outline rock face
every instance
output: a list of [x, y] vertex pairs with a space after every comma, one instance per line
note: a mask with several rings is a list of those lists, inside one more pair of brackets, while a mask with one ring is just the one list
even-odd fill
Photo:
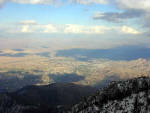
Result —
[[74, 105], [70, 110], [66, 111], [63, 112], [66, 113], [150, 113], [150, 78], [146, 77], [139, 77], [141, 78], [137, 78], [125, 81], [113, 82], [111, 83], [106, 87], [99, 91], [95, 94], [94, 95], [84, 99], [83, 101], [78, 104]]

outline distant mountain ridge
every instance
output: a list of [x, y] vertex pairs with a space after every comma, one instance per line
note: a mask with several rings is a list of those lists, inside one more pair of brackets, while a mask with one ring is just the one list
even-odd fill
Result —
[[141, 58], [146, 59], [150, 59], [150, 48], [135, 46], [118, 46], [120, 47], [116, 47], [108, 49], [75, 49], [61, 50], [57, 51], [56, 56], [71, 57], [72, 57], [78, 60], [85, 61], [91, 60], [94, 59], [106, 59], [118, 61], [123, 60], [129, 61], [131, 60], [135, 60]]
[[97, 93], [92, 96], [88, 96], [90, 97], [84, 99], [84, 101], [80, 102], [80, 103], [73, 106], [70, 110], [66, 111], [63, 112], [66, 113], [149, 113], [150, 111], [150, 78], [146, 77], [139, 77], [141, 78], [137, 78], [129, 80], [124, 81], [114, 82], [110, 83], [108, 86], [103, 89], [99, 91], [97, 91]]

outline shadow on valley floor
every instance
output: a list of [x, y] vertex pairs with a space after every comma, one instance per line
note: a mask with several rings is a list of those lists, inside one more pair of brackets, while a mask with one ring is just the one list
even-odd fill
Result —
[[65, 50], [61, 50], [57, 51], [56, 56], [73, 57], [79, 60], [85, 61], [93, 59], [100, 58], [112, 60], [133, 60], [141, 58], [149, 59], [150, 57], [150, 48], [141, 47], [137, 46], [120, 46], [122, 47], [118, 47], [110, 49], [75, 49]]
[[[43, 78], [42, 80], [43, 75], [37, 75], [31, 74], [27, 72], [17, 71], [10, 71], [8, 72], [1, 72], [0, 75], [0, 90], [1, 88], [0, 92], [3, 92], [6, 88], [6, 90], [12, 92], [10, 91], [14, 91], [21, 88], [25, 86], [37, 84], [43, 83]], [[59, 83], [64, 83], [64, 82], [66, 83], [77, 82], [81, 80], [84, 80], [84, 77], [82, 76], [77, 75], [73, 73], [74, 74], [68, 74], [56, 75], [52, 74], [54, 75], [49, 75], [50, 78], [53, 79], [54, 82]], [[35, 70], [36, 72], [39, 70]]]
[[[19, 52], [21, 53], [10, 54], [12, 53], [2, 53], [4, 52], [0, 51], [0, 56], [14, 57], [24, 57], [28, 55], [34, 55], [35, 54], [28, 53], [22, 53], [20, 52], [24, 50], [16, 49], [18, 50], [14, 49]], [[35, 55], [43, 57], [50, 57], [50, 52], [41, 52], [39, 53], [34, 53], [36, 54]]]
[[23, 57], [30, 54], [27, 53], [18, 53], [14, 54], [4, 53], [0, 53], [0, 57], [1, 56], [14, 57]]
[[31, 85], [36, 84], [41, 82], [41, 76], [33, 75], [27, 72], [15, 71], [8, 71], [10, 72], [0, 73], [0, 89], [4, 89], [2, 90], [6, 89], [8, 91], [14, 91], [28, 85]]
[[54, 82], [58, 83], [56, 82], [69, 82], [67, 83], [73, 82], [77, 82], [83, 80], [84, 80], [85, 77], [84, 76], [80, 76], [76, 74], [72, 73], [70, 74], [66, 74], [58, 75], [52, 74], [48, 76], [54, 80]]
[[24, 51], [24, 49], [12, 49], [15, 51]]
[[39, 53], [36, 53], [36, 55], [43, 57], [50, 57], [50, 52], [43, 52]]

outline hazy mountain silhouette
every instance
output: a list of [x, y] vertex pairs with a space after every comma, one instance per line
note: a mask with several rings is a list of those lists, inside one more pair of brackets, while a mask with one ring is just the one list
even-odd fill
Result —
[[73, 57], [79, 60], [89, 60], [97, 58], [100, 58], [112, 60], [133, 60], [141, 58], [149, 59], [150, 57], [150, 48], [141, 47], [137, 46], [120, 46], [122, 47], [118, 47], [110, 49], [77, 49], [63, 50], [57, 51], [56, 56]]

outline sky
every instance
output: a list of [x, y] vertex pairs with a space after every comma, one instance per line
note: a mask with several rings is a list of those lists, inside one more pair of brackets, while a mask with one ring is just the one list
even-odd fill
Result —
[[73, 41], [82, 45], [81, 41], [85, 44], [89, 46], [92, 41], [92, 46], [97, 47], [100, 45], [105, 46], [105, 45], [109, 46], [114, 45], [119, 46], [128, 44], [131, 45], [135, 44], [136, 45], [148, 46], [150, 30], [150, 0], [0, 0], [0, 38], [15, 38], [19, 40], [26, 38], [34, 38], [34, 39], [38, 38], [42, 39], [47, 38], [53, 38], [53, 40], [63, 39], [62, 43], [71, 43], [69, 42]]

